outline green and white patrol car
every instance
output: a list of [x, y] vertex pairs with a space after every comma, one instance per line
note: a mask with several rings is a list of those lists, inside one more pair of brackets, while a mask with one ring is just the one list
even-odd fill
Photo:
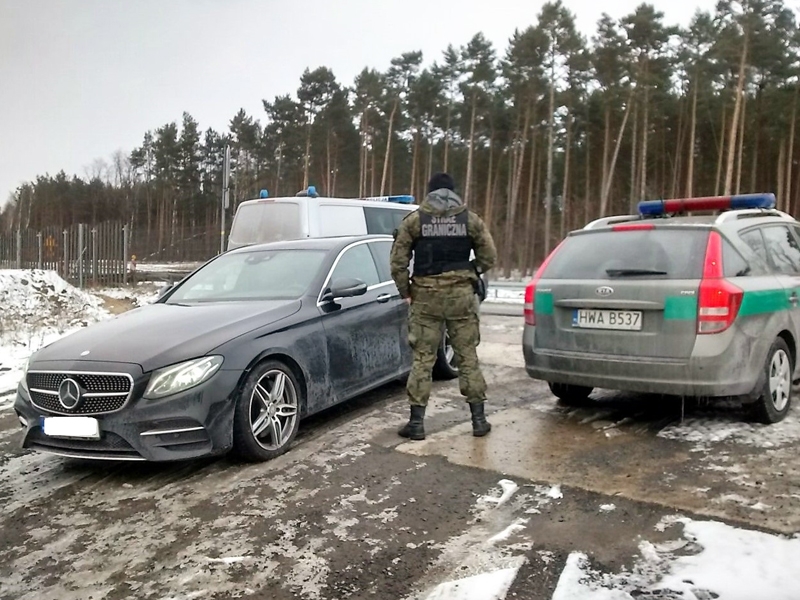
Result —
[[775, 209], [774, 194], [753, 194], [738, 196], [640, 202], [638, 215], [605, 217], [569, 234], [544, 262], [526, 289], [523, 349], [528, 375], [548, 382], [554, 394], [566, 402], [583, 402], [595, 388], [689, 397], [736, 397], [752, 403], [754, 415], [765, 424], [781, 421], [789, 411], [800, 346], [800, 225], [794, 218]]

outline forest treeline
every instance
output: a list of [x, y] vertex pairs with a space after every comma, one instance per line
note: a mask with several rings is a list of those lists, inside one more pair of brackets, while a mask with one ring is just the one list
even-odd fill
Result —
[[145, 133], [140, 147], [94, 163], [83, 176], [43, 175], [17, 189], [0, 214], [2, 231], [114, 220], [127, 221], [133, 229], [157, 230], [159, 238], [174, 244], [183, 227], [207, 227], [219, 231], [223, 149], [230, 144], [232, 160], [231, 208], [268, 188], [270, 196], [291, 195], [313, 184], [322, 195], [350, 197], [411, 193], [421, 199], [432, 171], [451, 171], [466, 202], [489, 222], [500, 249], [502, 266], [531, 268], [569, 231], [598, 216], [629, 211], [642, 199], [770, 191], [776, 194], [780, 207], [797, 215], [800, 208], [800, 174], [796, 134], [800, 64], [800, 39], [795, 11], [782, 0], [720, 0], [713, 12], [697, 12], [686, 29], [666, 23], [663, 14], [647, 3], [617, 21], [604, 14], [589, 39], [577, 31], [574, 14], [560, 0], [543, 5], [533, 26], [515, 32], [504, 49], [495, 47], [480, 32], [462, 45], [449, 45], [429, 63], [418, 50], [394, 58], [384, 72], [366, 68], [348, 85], [325, 66], [305, 70], [295, 91], [263, 101], [264, 114], [236, 113], [226, 131], [204, 130], [190, 114]]

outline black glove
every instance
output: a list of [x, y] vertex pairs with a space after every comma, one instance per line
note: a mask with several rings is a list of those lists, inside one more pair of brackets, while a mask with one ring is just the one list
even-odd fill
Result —
[[473, 287], [474, 291], [478, 296], [481, 303], [486, 299], [487, 295], [487, 291], [486, 284], [481, 275], [480, 271], [476, 265], [475, 261], [471, 261], [471, 264], [477, 276], [477, 280], [473, 281]]

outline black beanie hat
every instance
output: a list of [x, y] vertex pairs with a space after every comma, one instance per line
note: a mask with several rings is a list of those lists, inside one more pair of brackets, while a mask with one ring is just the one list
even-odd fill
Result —
[[454, 191], [455, 184], [453, 179], [449, 174], [441, 172], [436, 172], [431, 178], [428, 184], [428, 194], [436, 190], [444, 188]]

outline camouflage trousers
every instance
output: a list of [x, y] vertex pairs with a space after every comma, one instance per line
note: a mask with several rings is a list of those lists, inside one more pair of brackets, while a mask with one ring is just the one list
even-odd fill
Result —
[[443, 327], [446, 327], [458, 362], [460, 391], [469, 403], [477, 403], [485, 401], [487, 386], [479, 365], [476, 349], [480, 341], [480, 335], [477, 300], [470, 284], [461, 284], [438, 290], [413, 286], [408, 325], [410, 345], [413, 351], [413, 362], [407, 385], [409, 404], [426, 406], [430, 396], [432, 381], [432, 371], [443, 334]]

